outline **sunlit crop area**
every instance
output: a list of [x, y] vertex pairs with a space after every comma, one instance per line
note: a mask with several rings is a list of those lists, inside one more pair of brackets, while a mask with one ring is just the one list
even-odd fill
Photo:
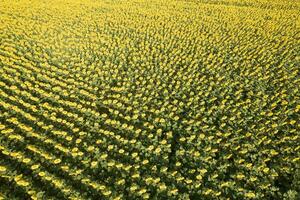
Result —
[[111, 199], [155, 199], [160, 200], [243, 199], [300, 199], [300, 19], [300, 1], [295, 0], [90, 0], [0, 0], [0, 199], [90, 199], [94, 200]]

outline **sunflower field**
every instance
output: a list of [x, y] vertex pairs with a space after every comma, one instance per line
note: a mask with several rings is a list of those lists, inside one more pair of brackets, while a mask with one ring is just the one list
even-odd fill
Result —
[[0, 199], [46, 199], [134, 200], [138, 199], [173, 200], [277, 199], [300, 200], [300, 1], [296, 0], [67, 0], [0, 0]]

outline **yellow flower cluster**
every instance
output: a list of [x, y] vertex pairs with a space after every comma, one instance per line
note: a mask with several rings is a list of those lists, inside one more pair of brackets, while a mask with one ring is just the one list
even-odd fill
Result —
[[299, 15], [300, 3], [292, 0], [169, 0], [137, 1], [133, 0], [111, 1], [76, 0], [21, 0], [17, 1], [1, 0], [0, 8], [0, 158], [0, 180], [8, 185], [0, 188], [0, 197], [8, 191], [18, 191], [10, 197], [20, 199], [185, 199], [284, 199], [298, 189], [300, 158], [300, 123], [299, 38]]

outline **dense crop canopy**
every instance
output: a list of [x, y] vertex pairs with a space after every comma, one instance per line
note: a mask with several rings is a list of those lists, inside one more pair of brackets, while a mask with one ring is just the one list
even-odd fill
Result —
[[300, 42], [299, 1], [293, 0], [141, 0], [20, 0], [16, 1], [0, 0], [0, 198], [18, 199], [196, 199], [269, 199], [300, 198], [300, 139]]

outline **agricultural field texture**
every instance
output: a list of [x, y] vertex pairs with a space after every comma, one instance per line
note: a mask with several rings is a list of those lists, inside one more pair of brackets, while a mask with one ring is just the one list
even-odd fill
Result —
[[91, 200], [130, 200], [143, 199], [166, 200], [246, 200], [250, 199], [265, 200], [300, 200], [300, 0], [294, 0], [14, 0], [0, 0], [0, 199]]

